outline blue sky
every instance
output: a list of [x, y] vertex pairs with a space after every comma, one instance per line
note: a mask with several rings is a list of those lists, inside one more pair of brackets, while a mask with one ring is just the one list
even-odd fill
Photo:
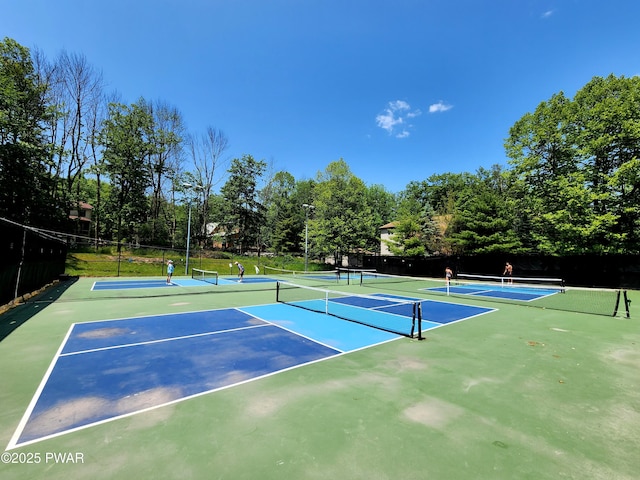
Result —
[[222, 130], [229, 139], [228, 157], [237, 159], [245, 153], [268, 162], [270, 171], [286, 170], [299, 179], [313, 178], [331, 162], [342, 158], [367, 185], [382, 184], [391, 192], [401, 191], [411, 180], [421, 181], [436, 173], [474, 171], [507, 162], [502, 144], [515, 121], [560, 90], [570, 97], [595, 76], [640, 74], [640, 2], [629, 0], [315, 0], [0, 0], [0, 35], [10, 37], [27, 47], [41, 49], [51, 61], [62, 51], [81, 54], [104, 75], [108, 90], [117, 91], [126, 104], [140, 99], [160, 100], [180, 109], [191, 133], [203, 133], [209, 125]]

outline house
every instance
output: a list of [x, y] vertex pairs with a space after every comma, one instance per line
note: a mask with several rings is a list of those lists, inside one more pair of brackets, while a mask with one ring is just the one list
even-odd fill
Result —
[[397, 222], [392, 222], [387, 224], [380, 227], [380, 255], [384, 256], [388, 256], [393, 255], [389, 249], [388, 245], [386, 241], [390, 240], [394, 233], [394, 231], [397, 225]]
[[205, 226], [206, 237], [211, 241], [211, 245], [214, 249], [225, 250], [232, 250], [237, 247], [238, 243], [239, 232], [237, 229], [232, 232], [226, 232], [218, 222], [208, 223]]
[[78, 202], [77, 208], [70, 211], [69, 217], [75, 225], [74, 230], [75, 235], [82, 236], [90, 236], [91, 222], [92, 222], [91, 215], [93, 208], [91, 205], [85, 202]]

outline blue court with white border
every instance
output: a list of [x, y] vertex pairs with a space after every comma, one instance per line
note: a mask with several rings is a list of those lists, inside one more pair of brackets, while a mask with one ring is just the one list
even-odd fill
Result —
[[[92, 286], [91, 291], [120, 290], [155, 288], [198, 287], [203, 287], [212, 286], [215, 284], [204, 281], [186, 278], [172, 279], [170, 283], [162, 279], [121, 280], [115, 281], [111, 280], [105, 281], [96, 281]], [[261, 283], [275, 283], [277, 280], [273, 278], [264, 276], [253, 276], [242, 279], [232, 276], [227, 277], [218, 277], [218, 285], [258, 284]]]
[[428, 288], [422, 289], [425, 291], [444, 293], [461, 294], [465, 295], [498, 299], [505, 299], [526, 302], [534, 301], [548, 296], [557, 294], [563, 291], [558, 288], [547, 288], [505, 285], [477, 284], [469, 284], [467, 285], [454, 285]]
[[[13, 448], [173, 403], [353, 351], [400, 338], [396, 334], [285, 304], [273, 304], [91, 322], [73, 324], [51, 364], [8, 447]], [[337, 308], [351, 309], [391, 322], [407, 322], [406, 297], [391, 298], [386, 294], [363, 304], [361, 297], [346, 296], [334, 302]], [[423, 331], [488, 313], [495, 309], [416, 299], [423, 303]]]

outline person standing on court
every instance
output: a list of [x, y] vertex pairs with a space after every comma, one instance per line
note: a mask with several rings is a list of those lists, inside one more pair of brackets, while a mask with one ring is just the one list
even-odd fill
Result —
[[238, 269], [238, 274], [239, 282], [243, 282], [244, 270], [245, 272], [244, 267], [241, 263], [240, 264], [237, 260], [235, 263]]
[[445, 274], [446, 284], [450, 286], [450, 282], [453, 276], [453, 272], [451, 268], [448, 265], [445, 269]]
[[513, 266], [508, 262], [506, 262], [505, 268], [503, 274], [503, 276], [508, 278], [508, 283], [511, 284], [513, 283], [512, 274], [513, 276]]
[[174, 265], [172, 260], [169, 260], [167, 264], [167, 279], [166, 283], [171, 285], [171, 281], [174, 270]]

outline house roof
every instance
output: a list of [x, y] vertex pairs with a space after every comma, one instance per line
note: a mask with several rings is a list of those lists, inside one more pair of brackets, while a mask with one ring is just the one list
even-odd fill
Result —
[[398, 222], [391, 222], [389, 223], [384, 225], [378, 228], [383, 229], [388, 229], [395, 228], [398, 224]]

